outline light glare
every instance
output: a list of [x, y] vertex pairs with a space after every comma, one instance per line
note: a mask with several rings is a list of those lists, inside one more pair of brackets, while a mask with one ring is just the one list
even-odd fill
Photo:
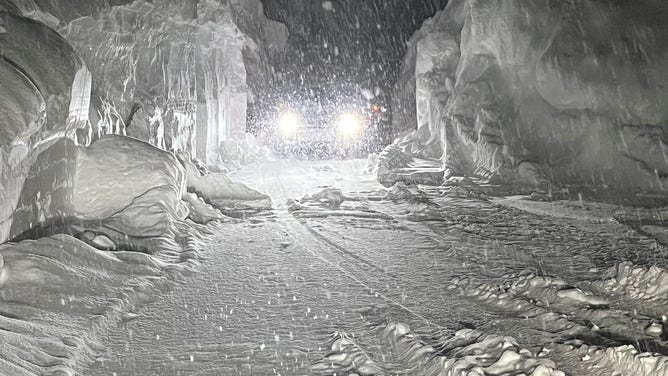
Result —
[[359, 118], [353, 114], [344, 114], [339, 120], [337, 126], [338, 133], [342, 136], [348, 138], [353, 138], [358, 137], [362, 130], [362, 125]]
[[287, 111], [282, 113], [279, 118], [279, 123], [278, 127], [280, 132], [282, 136], [287, 137], [294, 137], [298, 132], [301, 125], [299, 117], [296, 113], [291, 111]]

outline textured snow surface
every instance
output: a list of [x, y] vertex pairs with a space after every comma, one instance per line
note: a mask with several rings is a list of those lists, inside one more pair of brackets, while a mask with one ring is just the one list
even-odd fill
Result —
[[[75, 375], [80, 367], [102, 348], [98, 338], [98, 334], [116, 325], [119, 321], [132, 319], [135, 305], [155, 298], [193, 267], [193, 260], [180, 263], [165, 263], [150, 255], [124, 251], [114, 252], [100, 251], [68, 235], [56, 235], [47, 238], [0, 245], [0, 297], [0, 328], [2, 340], [0, 347], [0, 375], [43, 375], [48, 374]], [[192, 239], [185, 247], [194, 252], [202, 245]]]
[[[407, 325], [400, 323], [389, 323], [379, 334], [385, 351], [393, 356], [407, 369], [411, 369], [412, 375], [473, 375], [477, 376], [492, 375], [513, 375], [522, 374], [536, 376], [565, 376], [564, 372], [555, 369], [555, 363], [544, 356], [540, 356], [518, 346], [513, 338], [488, 335], [469, 329], [458, 330], [452, 337], [443, 340], [438, 349], [420, 340]], [[332, 353], [328, 355], [320, 362], [312, 367], [315, 374], [330, 374], [337, 373], [367, 375], [383, 374], [383, 369], [355, 343], [355, 339], [338, 333], [332, 340]]]
[[230, 217], [205, 202], [203, 198], [186, 189], [196, 187], [218, 204], [223, 197], [230, 212], [237, 212], [243, 201], [269, 201], [267, 197], [220, 174], [212, 175], [202, 171], [190, 160], [129, 137], [108, 135], [97, 140], [89, 147], [78, 146], [66, 138], [59, 139], [37, 157], [29, 172], [12, 219], [11, 236], [14, 241], [0, 246], [0, 375], [79, 374], [79, 369], [102, 349], [97, 337], [117, 324], [138, 317], [132, 311], [137, 303], [155, 299], [199, 265], [204, 240], [209, 231], [201, 224], [230, 221]]
[[[614, 218], [626, 218], [633, 212], [640, 218], [651, 218], [661, 210], [634, 209], [584, 202], [538, 202], [516, 197], [492, 201], [465, 189], [468, 183], [438, 188], [401, 184], [385, 189], [373, 181], [373, 176], [363, 172], [365, 161], [276, 161], [240, 170], [233, 178], [270, 191], [277, 208], [242, 221], [212, 224], [213, 234], [199, 272], [170, 294], [138, 311], [138, 316], [103, 338], [106, 347], [85, 370], [90, 375], [143, 371], [158, 374], [268, 374], [297, 375], [315, 374], [382, 375], [666, 375], [664, 321], [668, 306], [661, 297], [668, 250], [664, 245]], [[294, 198], [283, 205], [282, 197]]]

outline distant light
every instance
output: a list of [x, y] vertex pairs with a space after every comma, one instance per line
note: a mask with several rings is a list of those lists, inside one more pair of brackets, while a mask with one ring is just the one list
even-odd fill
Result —
[[280, 115], [278, 125], [278, 129], [281, 135], [288, 138], [296, 136], [296, 135], [301, 127], [301, 123], [299, 115], [297, 113], [290, 111], [285, 111]]
[[339, 135], [345, 138], [355, 138], [359, 136], [362, 132], [362, 124], [358, 116], [352, 113], [348, 113], [341, 116], [337, 123], [337, 131]]
[[381, 108], [378, 104], [374, 104], [372, 107], [372, 111], [375, 113], [377, 113], [381, 112]]

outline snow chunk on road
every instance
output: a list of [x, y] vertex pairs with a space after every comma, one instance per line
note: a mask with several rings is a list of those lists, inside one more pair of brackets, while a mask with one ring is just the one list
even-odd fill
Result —
[[323, 206], [334, 209], [339, 208], [346, 199], [341, 190], [336, 188], [326, 188], [320, 192], [309, 196], [305, 196], [301, 201], [301, 203], [310, 202], [314, 203], [317, 205]]
[[593, 287], [600, 291], [607, 291], [613, 294], [623, 294], [632, 299], [643, 301], [653, 301], [668, 304], [668, 270], [657, 266], [647, 267], [636, 266], [629, 262], [621, 263], [615, 268], [611, 268], [607, 274], [609, 279], [594, 283]]
[[361, 344], [356, 343], [354, 338], [337, 332], [332, 340], [332, 352], [314, 366], [313, 371], [318, 374], [330, 374], [335, 373], [369, 375], [383, 374], [383, 365], [400, 364], [413, 375], [473, 375], [477, 376], [515, 374], [522, 374], [536, 376], [562, 376], [566, 374], [558, 369], [554, 362], [541, 354], [535, 354], [528, 349], [520, 347], [513, 338], [493, 335], [487, 335], [475, 330], [467, 329], [460, 330], [450, 337], [442, 339], [438, 344], [431, 345], [414, 333], [403, 323], [389, 323], [378, 335], [383, 354], [392, 354], [391, 359], [386, 356], [375, 359], [370, 351], [366, 351]]

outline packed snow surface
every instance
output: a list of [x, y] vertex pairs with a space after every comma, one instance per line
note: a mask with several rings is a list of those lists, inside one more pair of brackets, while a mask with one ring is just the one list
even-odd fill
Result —
[[249, 375], [254, 374], [309, 375], [614, 375], [668, 375], [665, 280], [668, 269], [666, 246], [627, 220], [654, 217], [662, 210], [635, 209], [585, 202], [537, 202], [521, 196], [490, 200], [463, 181], [437, 188], [399, 183], [385, 190], [365, 170], [365, 160], [308, 162], [284, 160], [254, 164], [231, 177], [270, 194], [275, 207], [241, 221], [213, 222], [208, 228], [214, 233], [197, 273], [167, 295], [137, 311], [137, 316], [100, 340], [107, 347], [83, 370], [89, 375], [132, 374], [138, 370], [155, 374]]

